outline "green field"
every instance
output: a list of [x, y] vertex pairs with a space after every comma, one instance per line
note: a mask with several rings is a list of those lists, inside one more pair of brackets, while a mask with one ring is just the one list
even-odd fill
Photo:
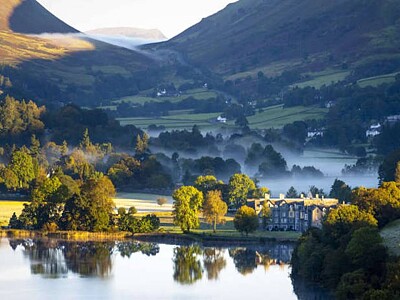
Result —
[[[253, 116], [248, 116], [249, 126], [253, 129], [257, 129], [280, 128], [287, 124], [297, 121], [301, 121], [311, 119], [322, 119], [328, 111], [328, 109], [316, 107], [302, 107], [302, 106], [287, 108], [283, 108], [283, 104], [266, 108], [263, 112], [258, 112]], [[234, 121], [230, 121], [224, 124], [212, 122], [222, 113], [207, 113], [205, 114], [181, 114], [155, 118], [119, 118], [117, 119], [122, 126], [130, 125], [134, 125], [145, 130], [150, 124], [163, 125], [169, 130], [176, 129], [191, 129], [195, 123], [200, 129], [209, 130], [217, 129], [223, 127], [234, 127]]]
[[389, 84], [395, 82], [395, 77], [400, 73], [398, 72], [394, 73], [388, 74], [378, 76], [361, 79], [357, 81], [357, 84], [362, 88], [364, 88], [368, 86], [375, 87], [379, 86], [379, 85], [387, 83]]
[[23, 208], [24, 201], [11, 201], [1, 200], [0, 203], [0, 226], [7, 226], [9, 221], [9, 220], [14, 212], [18, 215], [20, 214]]
[[122, 126], [129, 125], [134, 125], [140, 128], [145, 129], [151, 124], [162, 125], [169, 129], [190, 129], [196, 124], [202, 129], [211, 129], [216, 128], [220, 126], [220, 124], [211, 123], [211, 120], [217, 118], [221, 113], [207, 113], [205, 114], [180, 114], [171, 116], [167, 116], [158, 118], [119, 118], [117, 119]]
[[389, 224], [381, 230], [381, 235], [384, 240], [384, 243], [389, 250], [389, 253], [393, 255], [400, 256], [400, 219]]
[[329, 109], [310, 106], [312, 107], [304, 107], [300, 106], [287, 108], [283, 108], [283, 105], [278, 105], [276, 106], [268, 107], [262, 112], [254, 115], [247, 118], [249, 122], [249, 126], [254, 129], [280, 128], [287, 124], [291, 123], [295, 121], [301, 121], [311, 119], [321, 119], [325, 116]]
[[297, 83], [292, 85], [292, 88], [296, 86], [300, 88], [303, 88], [308, 86], [317, 88], [317, 89], [323, 86], [324, 85], [329, 85], [333, 83], [336, 83], [343, 80], [349, 75], [350, 75], [350, 71], [344, 70], [324, 70], [326, 71], [315, 73], [310, 73], [304, 74], [310, 76], [312, 79], [303, 82]]
[[142, 95], [131, 96], [112, 101], [113, 104], [117, 104], [125, 102], [128, 103], [142, 105], [147, 102], [163, 102], [168, 101], [172, 103], [176, 103], [181, 101], [186, 98], [191, 97], [198, 100], [203, 100], [213, 98], [215, 98], [219, 95], [214, 91], [201, 88], [197, 88], [199, 89], [194, 89], [183, 92], [180, 96], [174, 97], [150, 97]]

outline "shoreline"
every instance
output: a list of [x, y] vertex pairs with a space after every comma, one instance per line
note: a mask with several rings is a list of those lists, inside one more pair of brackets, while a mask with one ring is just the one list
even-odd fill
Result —
[[166, 244], [177, 244], [184, 245], [188, 244], [199, 243], [205, 246], [222, 246], [231, 245], [235, 246], [256, 245], [279, 242], [284, 243], [294, 243], [299, 239], [289, 238], [261, 237], [251, 236], [234, 237], [228, 236], [218, 236], [202, 233], [171, 233], [161, 232], [134, 234], [127, 232], [98, 232], [76, 231], [64, 231], [50, 232], [9, 229], [0, 229], [0, 238], [43, 239], [54, 239], [71, 241], [84, 242], [128, 241], [130, 240], [142, 242], [148, 242]]

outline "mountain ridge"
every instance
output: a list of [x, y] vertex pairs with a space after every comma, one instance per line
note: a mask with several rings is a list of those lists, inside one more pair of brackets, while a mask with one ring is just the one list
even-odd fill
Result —
[[93, 35], [101, 35], [120, 36], [132, 38], [139, 38], [151, 40], [165, 40], [166, 36], [158, 29], [147, 29], [131, 27], [106, 27], [102, 28], [99, 28], [91, 30], [85, 31], [86, 34]]
[[312, 60], [306, 63], [318, 69], [336, 65], [356, 63], [371, 56], [380, 55], [393, 55], [397, 56], [400, 45], [400, 0], [339, 0], [335, 1], [293, 0], [242, 0], [230, 4], [223, 10], [203, 20], [199, 23], [189, 28], [182, 33], [157, 47], [173, 49], [182, 53], [193, 63], [199, 65], [204, 65], [216, 73], [226, 76], [263, 66], [267, 66], [278, 61], [299, 60], [297, 61]]
[[55, 33], [78, 33], [79, 31], [65, 23], [55, 16], [50, 13], [39, 3], [35, 0], [3, 0], [2, 7], [3, 8], [0, 14], [0, 30], [10, 30], [17, 33], [28, 34]]

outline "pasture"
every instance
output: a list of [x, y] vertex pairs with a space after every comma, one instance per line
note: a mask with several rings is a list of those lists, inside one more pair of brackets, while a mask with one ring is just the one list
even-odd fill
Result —
[[396, 220], [383, 228], [380, 233], [384, 241], [385, 246], [388, 248], [390, 254], [398, 256], [400, 256], [400, 220]]
[[387, 74], [383, 75], [366, 78], [358, 80], [357, 83], [361, 88], [364, 88], [368, 86], [375, 87], [377, 87], [382, 84], [389, 84], [395, 82], [396, 78], [395, 80], [396, 75], [400, 74], [399, 72], [397, 72], [395, 73]]
[[23, 204], [27, 202], [23, 201], [18, 201], [0, 200], [0, 226], [7, 226], [9, 222], [9, 220], [14, 212], [18, 215], [20, 214], [23, 208]]

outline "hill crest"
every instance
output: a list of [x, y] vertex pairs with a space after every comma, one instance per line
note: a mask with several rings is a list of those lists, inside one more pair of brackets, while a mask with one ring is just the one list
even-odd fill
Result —
[[55, 33], [77, 33], [78, 31], [65, 23], [45, 9], [44, 7], [35, 0], [2, 0], [2, 8], [0, 11], [0, 30], [8, 31], [12, 31], [17, 33], [28, 34]]

